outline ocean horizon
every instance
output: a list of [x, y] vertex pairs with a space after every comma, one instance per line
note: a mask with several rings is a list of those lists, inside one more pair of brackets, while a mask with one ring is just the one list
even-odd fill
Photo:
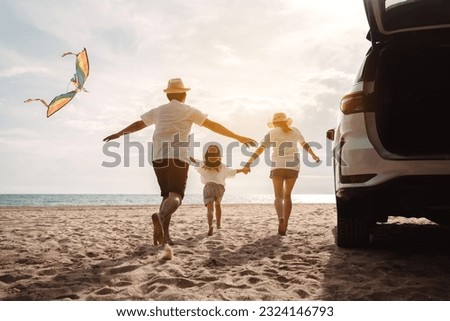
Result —
[[[0, 207], [13, 206], [98, 206], [131, 205], [159, 205], [161, 201], [160, 195], [156, 194], [0, 194]], [[273, 204], [273, 198], [272, 194], [225, 194], [221, 204]], [[314, 204], [327, 203], [335, 203], [335, 196], [331, 194], [292, 194], [293, 203], [310, 203]], [[203, 200], [202, 194], [186, 194], [182, 204], [202, 204]]]

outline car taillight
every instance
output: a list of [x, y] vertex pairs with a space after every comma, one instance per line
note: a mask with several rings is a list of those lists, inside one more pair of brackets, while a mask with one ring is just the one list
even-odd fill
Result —
[[360, 91], [359, 92], [355, 92], [350, 94], [345, 95], [341, 100], [340, 107], [341, 111], [345, 114], [350, 114], [354, 113], [363, 112], [363, 93], [364, 92]]

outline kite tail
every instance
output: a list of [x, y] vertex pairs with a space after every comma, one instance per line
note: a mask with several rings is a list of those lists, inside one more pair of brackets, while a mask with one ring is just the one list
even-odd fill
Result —
[[62, 55], [62, 57], [65, 57], [67, 55], [77, 55], [77, 54], [70, 52], [64, 52]]
[[34, 101], [39, 101], [47, 107], [49, 107], [49, 105], [45, 102], [46, 101], [40, 98], [30, 99], [32, 98], [30, 98], [26, 100], [25, 99], [24, 103], [28, 103]]

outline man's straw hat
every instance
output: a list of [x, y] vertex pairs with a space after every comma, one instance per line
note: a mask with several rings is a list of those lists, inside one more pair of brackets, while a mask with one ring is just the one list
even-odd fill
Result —
[[190, 88], [186, 88], [183, 83], [183, 81], [179, 78], [172, 78], [174, 79], [170, 79], [168, 82], [167, 88], [165, 89], [164, 90], [165, 93], [184, 93], [190, 90]]
[[273, 114], [273, 118], [272, 121], [267, 123], [268, 127], [272, 128], [276, 127], [274, 125], [274, 123], [281, 122], [285, 122], [289, 127], [293, 122], [291, 118], [287, 118], [286, 114], [281, 112]]

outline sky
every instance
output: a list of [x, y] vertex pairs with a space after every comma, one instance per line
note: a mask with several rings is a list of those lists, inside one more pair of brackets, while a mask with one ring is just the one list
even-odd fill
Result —
[[[140, 156], [138, 148], [125, 144], [125, 137], [119, 138], [120, 147], [108, 149], [121, 157], [120, 165], [113, 167], [104, 166], [114, 160], [105, 151], [103, 138], [140, 119], [141, 114], [168, 101], [163, 91], [169, 78], [180, 77], [190, 89], [186, 103], [200, 110], [235, 133], [261, 141], [268, 130], [267, 123], [275, 112], [285, 112], [314, 148], [323, 163], [314, 167], [303, 163], [294, 194], [333, 194], [331, 147], [325, 138], [326, 131], [336, 126], [341, 97], [350, 89], [370, 43], [365, 39], [368, 27], [362, 0], [189, 0], [123, 0], [98, 1], [44, 0], [35, 1], [1, 0], [0, 5], [0, 193], [137, 193], [142, 194], [159, 193], [156, 178], [146, 156], [154, 127], [148, 127], [127, 137], [128, 141], [143, 146], [144, 154]], [[71, 89], [69, 82], [75, 70], [74, 56], [60, 57], [66, 51], [78, 52], [87, 48], [91, 70], [85, 85], [88, 92], [79, 92], [70, 103], [51, 117], [46, 118], [46, 107], [38, 102], [24, 103], [27, 98], [44, 98], [48, 103], [54, 97]], [[248, 175], [240, 174], [227, 181], [227, 194], [272, 194], [268, 165], [261, 161]], [[237, 169], [254, 149], [243, 150], [231, 140], [194, 125], [191, 133], [200, 146], [193, 150], [194, 157], [201, 158], [203, 145], [216, 141], [228, 152], [223, 162]], [[190, 169], [186, 193], [202, 193], [199, 174]], [[138, 162], [144, 155], [144, 165]]]

